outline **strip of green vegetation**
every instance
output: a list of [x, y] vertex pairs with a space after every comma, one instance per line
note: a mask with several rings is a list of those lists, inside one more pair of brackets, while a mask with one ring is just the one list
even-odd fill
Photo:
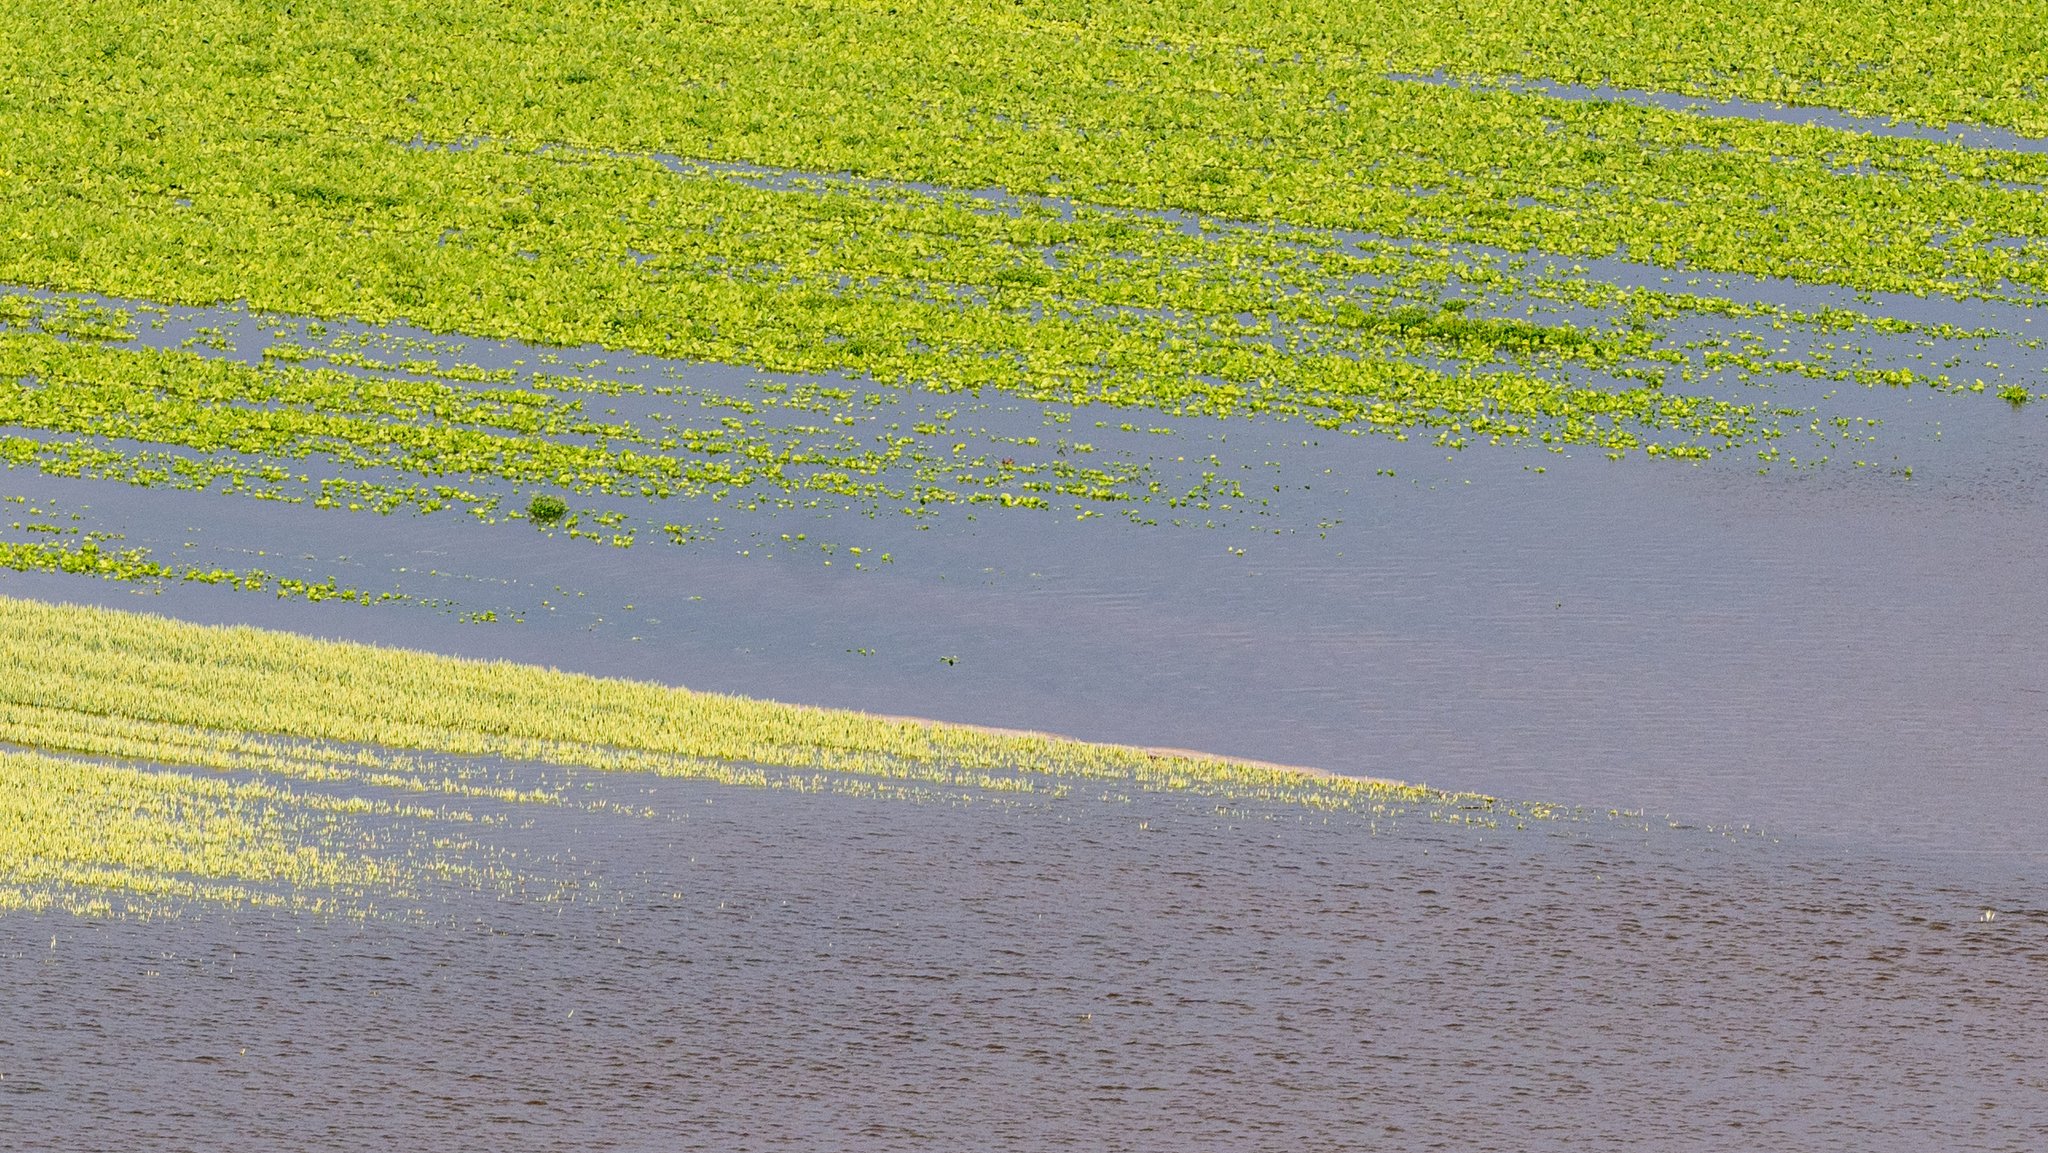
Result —
[[1630, 0], [1435, 0], [1426, 7], [1358, 5], [1340, 0], [1292, 0], [1285, 4], [1246, 4], [1222, 0], [1170, 4], [1118, 2], [1073, 5], [1031, 0], [1008, 7], [1023, 21], [1091, 24], [1106, 17], [1165, 41], [1311, 46], [1321, 55], [1346, 55], [1396, 72], [1448, 74], [1481, 79], [1529, 77], [1660, 90], [1714, 98], [1789, 102], [1943, 125], [1958, 121], [2002, 126], [2035, 136], [2048, 136], [2048, 9], [2037, 0], [1941, 0], [1911, 4], [1866, 0], [1839, 2], [1688, 0], [1646, 5]]
[[472, 884], [482, 879], [473, 865], [455, 864], [452, 850], [424, 868], [419, 858], [373, 850], [389, 817], [459, 821], [461, 816], [286, 788], [268, 782], [232, 780], [0, 749], [0, 909], [60, 910], [100, 916], [195, 900], [318, 912], [372, 911], [378, 902], [415, 898], [430, 878]]
[[[574, 537], [631, 546], [641, 531], [626, 523], [632, 501], [703, 497], [737, 510], [825, 504], [916, 512], [947, 505], [1110, 507], [1145, 522], [1179, 510], [1257, 506], [1235, 483], [1209, 473], [1184, 491], [1166, 490], [1144, 460], [1094, 456], [1094, 445], [1062, 436], [1001, 436], [955, 422], [956, 412], [939, 408], [921, 420], [889, 419], [902, 399], [893, 393], [758, 381], [739, 396], [693, 386], [604, 380], [597, 362], [569, 366], [551, 352], [517, 370], [442, 362], [461, 351], [414, 338], [336, 335], [291, 327], [252, 364], [214, 335], [196, 347], [152, 348], [134, 343], [130, 316], [74, 301], [0, 296], [0, 382], [0, 461], [52, 475], [221, 492], [318, 507], [380, 511], [460, 509], [495, 520], [509, 485], [608, 498], [612, 506], [576, 510], [551, 491], [532, 495], [525, 516]], [[1960, 387], [1944, 375], [1872, 367], [1848, 345], [1795, 358], [1748, 330], [1672, 348], [1654, 325], [1710, 307], [1784, 326], [1788, 318], [1824, 331], [1851, 325], [1846, 317], [1815, 317], [1552, 280], [1536, 285], [1549, 301], [1610, 310], [1626, 318], [1613, 337], [1575, 337], [1564, 354], [1608, 361], [1610, 373], [1689, 382], [1716, 373], [1742, 380], [1794, 375], [1844, 381]], [[1448, 420], [1441, 394], [1423, 394], [1406, 410], [1385, 400], [1278, 393], [1244, 398], [1244, 407], [1307, 414], [1324, 426], [1353, 411], [1361, 423], [1405, 437], [1402, 417], [1437, 426], [1437, 444], [1459, 449], [1475, 439], [1531, 436], [1559, 445], [1590, 439], [1611, 451], [1639, 442], [1617, 415], [1631, 397], [1568, 390], [1504, 372], [1505, 387], [1465, 420]], [[1563, 331], [1472, 315], [1459, 299], [1433, 309], [1409, 306], [1344, 318], [1358, 330], [1388, 341], [1450, 343]], [[1756, 442], [1767, 461], [1786, 418], [1808, 418], [1806, 410], [1702, 401], [1637, 389], [1667, 425], [1685, 417], [1708, 443]], [[185, 579], [219, 579], [101, 551], [90, 557], [40, 546], [12, 550], [12, 566]], [[679, 411], [597, 415], [586, 403], [608, 403], [628, 392]], [[676, 543], [704, 538], [717, 528], [652, 520]], [[1701, 442], [1648, 443], [1650, 454], [1704, 455]], [[1535, 408], [1556, 414], [1556, 431], [1518, 422], [1515, 412]], [[1554, 336], [1524, 341], [1539, 356]], [[1842, 435], [1856, 422], [1835, 417]]]
[[253, 629], [197, 626], [141, 614], [0, 598], [0, 660], [10, 672], [0, 685], [1, 703], [203, 728], [460, 753], [606, 764], [617, 754], [641, 754], [776, 767], [896, 775], [932, 768], [1023, 771], [1073, 779], [1116, 780], [1145, 787], [1290, 788], [1337, 797], [1422, 799], [1436, 794], [1384, 782], [1318, 778], [1302, 773], [1036, 736], [1024, 736], [761, 701], [540, 669], [324, 641]]
[[280, 598], [295, 598], [313, 602], [340, 600], [369, 604], [403, 600], [405, 595], [393, 592], [372, 593], [344, 586], [333, 578], [315, 582], [254, 569], [244, 570], [167, 563], [154, 559], [145, 548], [103, 548], [104, 537], [89, 533], [77, 542], [41, 541], [0, 541], [0, 568], [23, 572], [65, 573], [160, 586], [166, 583], [195, 583], [228, 587], [250, 592], [273, 592]]
[[[1294, 412], [1332, 427], [1417, 427], [1625, 449], [1650, 442], [1689, 456], [1757, 435], [1748, 405], [1664, 393], [1662, 380], [1564, 386], [1552, 372], [1495, 370], [1494, 361], [1590, 374], [1645, 352], [1643, 335], [1444, 313], [1434, 302], [1460, 271], [1428, 248], [1354, 247], [1320, 228], [1637, 259], [1888, 289], [1996, 294], [2047, 286], [2048, 158], [1387, 79], [1387, 66], [1420, 67], [1461, 40], [1451, 15], [1423, 16], [1371, 54], [1386, 18], [1252, 10], [1219, 25], [1144, 5], [1101, 5], [1084, 19], [1014, 7], [751, 3], [661, 12], [583, 4], [515, 14], [487, 5], [391, 2], [320, 7], [91, 5], [6, 22], [0, 45], [0, 122], [8, 133], [0, 280], [379, 320], [402, 316], [439, 330], [624, 347], [793, 370], [852, 369], [886, 379], [1197, 412]], [[655, 153], [936, 183], [938, 190], [753, 176], [657, 160]], [[1821, 37], [1853, 49], [1797, 74], [1854, 80], [1854, 19]], [[1492, 5], [1502, 30], [1533, 26], [1535, 6]], [[1577, 40], [1546, 31], [1530, 59], [1541, 63]], [[998, 204], [950, 190], [992, 187], [1021, 196]], [[1669, 55], [1711, 75], [1717, 50]], [[1218, 226], [1223, 219], [1289, 225], [1285, 233]], [[1200, 224], [1134, 212], [1200, 213]]]
[[[591, 4], [514, 17], [493, 6], [383, 3], [283, 14], [265, 5], [218, 11], [127, 49], [127, 35], [159, 15], [94, 5], [16, 56], [23, 78], [44, 81], [42, 111], [78, 114], [95, 134], [155, 130], [155, 141], [127, 162], [141, 176], [182, 176], [199, 151], [244, 191], [387, 238], [376, 220], [412, 217], [431, 203], [379, 163], [364, 171], [318, 156], [349, 129], [383, 140], [557, 142], [1034, 192], [1053, 190], [1088, 201], [1431, 235], [1444, 226], [1572, 252], [1598, 237], [1647, 255], [1664, 232], [1702, 267], [1750, 249], [1774, 271], [1834, 263], [1878, 277], [1911, 248], [1943, 204], [1986, 231], [2039, 219], [2038, 195], [1977, 185], [1984, 178], [2040, 183], [2048, 160], [1780, 125], [1716, 122], [1649, 109], [1434, 88], [1384, 79], [1389, 61], [1344, 53], [1346, 20], [1294, 25], [1277, 5], [1248, 5], [1221, 39], [1163, 5], [1102, 5], [1084, 21], [1030, 18], [1009, 5], [743, 4], [661, 13]], [[494, 181], [497, 200], [445, 223], [458, 229], [497, 224], [504, 213], [556, 225], [575, 202], [514, 180]], [[1438, 43], [1479, 42], [1452, 14], [1399, 16]], [[135, 192], [183, 193], [201, 219], [214, 181], [135, 186]], [[186, 104], [216, 114], [204, 136], [182, 138], [172, 114]], [[1851, 83], [1871, 46], [1844, 37], [1837, 80]], [[1744, 36], [1755, 21], [1741, 8], [1722, 35]], [[2023, 69], [2027, 59], [2008, 42], [1993, 58]], [[1983, 274], [2007, 267], [2010, 254], [1981, 253]], [[128, 125], [145, 91], [151, 103], [145, 123]], [[1537, 6], [1525, 5], [1514, 31], [1534, 24]], [[639, 202], [617, 197], [605, 206], [633, 214]], [[1366, 44], [1386, 19], [1364, 16]]]
[[[942, 447], [953, 428], [936, 425], [907, 436], [894, 424], [865, 437], [836, 423], [820, 424], [808, 409], [849, 407], [854, 395], [762, 391], [754, 401], [695, 394], [688, 398], [749, 416], [705, 415], [695, 424], [673, 416], [643, 424], [586, 417], [569, 378], [541, 377], [550, 388], [497, 387], [305, 367], [283, 357], [255, 365], [191, 352], [85, 342], [44, 333], [0, 331], [0, 382], [0, 423], [25, 431], [0, 436], [0, 461], [54, 475], [118, 480], [139, 485], [222, 491], [318, 507], [431, 512], [452, 506], [489, 519], [502, 503], [494, 483], [645, 500], [705, 496], [744, 508], [834, 499], [872, 508], [991, 502], [1040, 507], [1059, 497], [1095, 503], [1149, 503], [1158, 486], [1125, 461], [1098, 464], [1011, 447], [1024, 461], [980, 447], [972, 456]], [[616, 510], [590, 512], [588, 522], [603, 527], [621, 516]], [[753, 414], [762, 409], [790, 409], [790, 419], [772, 422]], [[629, 545], [631, 535], [607, 532], [602, 538]], [[568, 530], [594, 536], [571, 517]], [[673, 526], [671, 537], [688, 538], [686, 526]]]
[[[522, 804], [574, 803], [566, 792], [501, 785], [445, 758], [480, 757], [698, 778], [734, 786], [836, 791], [880, 798], [954, 801], [1025, 794], [1116, 798], [1140, 791], [1193, 791], [1225, 805], [1259, 802], [1388, 816], [1419, 809], [1436, 818], [1489, 824], [1555, 815], [1552, 810], [1376, 780], [1326, 777], [1298, 770], [773, 703], [520, 666], [321, 641], [252, 629], [196, 626], [140, 614], [0, 598], [0, 602], [0, 906], [102, 912], [136, 896], [361, 911], [366, 902], [413, 900], [430, 881], [488, 885], [503, 872], [456, 841], [431, 839], [424, 857], [355, 820], [359, 816], [458, 825], [478, 817], [434, 806], [451, 800]], [[363, 799], [366, 787], [420, 800]]]
[[257, 569], [239, 570], [216, 566], [169, 563], [156, 559], [147, 548], [118, 546], [119, 534], [83, 530], [19, 496], [0, 496], [0, 502], [20, 505], [28, 518], [7, 523], [5, 531], [21, 534], [23, 539], [8, 539], [0, 532], [0, 568], [21, 572], [65, 573], [162, 587], [168, 583], [193, 583], [228, 587], [251, 592], [274, 592], [277, 597], [319, 602], [339, 599], [367, 605], [410, 599], [394, 591], [372, 593], [342, 585], [335, 577], [316, 582]]

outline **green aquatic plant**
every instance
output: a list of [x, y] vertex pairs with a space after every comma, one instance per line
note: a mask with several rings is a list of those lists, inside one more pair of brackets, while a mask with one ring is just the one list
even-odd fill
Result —
[[568, 513], [568, 503], [554, 494], [535, 494], [528, 503], [526, 510], [528, 517], [538, 525], [550, 525], [560, 521]]

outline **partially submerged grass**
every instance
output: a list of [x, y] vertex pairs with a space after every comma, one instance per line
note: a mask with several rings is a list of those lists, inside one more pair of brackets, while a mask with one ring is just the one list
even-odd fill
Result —
[[[384, 802], [292, 790], [264, 781], [241, 781], [0, 749], [0, 908], [59, 909], [96, 915], [150, 908], [153, 903], [197, 900], [312, 911], [363, 910], [376, 902], [414, 898], [423, 875], [417, 860], [376, 850], [379, 834], [365, 816], [428, 816]], [[444, 863], [438, 872], [473, 872], [466, 865], [452, 870]]]
[[[1278, 412], [1326, 424], [1698, 454], [1757, 439], [1767, 415], [1733, 399], [1674, 395], [1656, 364], [1600, 374], [1645, 350], [1640, 332], [1510, 317], [1413, 315], [1446, 294], [1490, 300], [1500, 286], [1445, 245], [1645, 261], [1878, 290], [2029, 296], [2048, 288], [2038, 237], [2048, 228], [2048, 157], [1403, 80], [1387, 72], [1556, 66], [1574, 80], [1616, 40], [1597, 19], [1552, 22], [1547, 4], [1491, 3], [1389, 18], [1277, 4], [1195, 18], [1158, 4], [1100, 4], [1085, 24], [1034, 6], [735, 3], [716, 14], [575, 3], [513, 17], [494, 5], [376, 0], [342, 9], [280, 12], [270, 5], [75, 5], [0, 21], [1, 121], [8, 134], [0, 281], [383, 322], [401, 317], [437, 331], [614, 347], [796, 371], [848, 371], [890, 384], [989, 389], [1180, 413]], [[1864, 111], [1913, 112], [1926, 78], [1905, 89], [1870, 31], [1901, 18], [1868, 6], [1790, 37], [1820, 53], [1782, 76], [1787, 95], [1848, 95]], [[1713, 2], [1625, 22], [1688, 30], [1651, 50], [1613, 52], [1616, 79], [1744, 93], [1778, 81], [1688, 43], [1689, 30], [1758, 23]], [[1994, 37], [1997, 51], [1943, 76], [1944, 106], [2028, 123], [2029, 49]], [[82, 337], [107, 330], [89, 315], [51, 322]], [[1471, 23], [1517, 29], [1508, 43], [1470, 35]]]
[[1361, 796], [1424, 799], [1430, 791], [1385, 781], [1357, 780], [1189, 755], [1161, 755], [1136, 749], [757, 700], [499, 662], [475, 661], [252, 629], [199, 626], [142, 614], [0, 598], [0, 703], [210, 730], [372, 744], [395, 748], [598, 763], [635, 754], [774, 767], [894, 775], [929, 767], [1034, 773], [1063, 778], [1124, 780], [1148, 787], [1301, 788]]
[[[913, 393], [1098, 411], [1098, 426], [1177, 434], [1211, 419], [1255, 415], [1332, 432], [1692, 460], [1740, 449], [1775, 467], [1787, 432], [1866, 442], [1875, 420], [1782, 403], [1754, 385], [1810, 381], [1983, 390], [1872, 349], [1781, 343], [1776, 332], [1960, 338], [1872, 312], [1814, 316], [1681, 290], [1603, 284], [1575, 261], [1622, 257], [1638, 270], [1743, 273], [1853, 289], [2036, 301], [2047, 288], [2048, 156], [1487, 87], [1511, 74], [1818, 101], [1869, 113], [1966, 115], [2027, 130], [2042, 123], [2031, 77], [2039, 26], [1956, 0], [1905, 13], [1862, 0], [1809, 22], [1703, 1], [1615, 20], [1604, 1], [1564, 15], [1532, 0], [1481, 0], [1389, 15], [1341, 5], [1099, 3], [1079, 22], [1057, 5], [734, 1], [715, 12], [574, 2], [535, 13], [476, 3], [29, 5], [0, 2], [0, 236], [0, 463], [62, 477], [240, 495], [309, 508], [528, 517], [565, 543], [695, 542], [728, 531], [727, 509], [929, 513], [958, 505], [1176, 523], [1178, 510], [1249, 512], [1270, 498], [1127, 448], [1102, 454], [890, 411]], [[803, 397], [679, 390], [676, 412], [622, 417], [584, 407], [601, 383], [547, 371], [441, 364], [417, 347], [382, 360], [310, 320], [417, 326], [450, 339], [503, 338], [840, 377]], [[209, 580], [309, 597], [376, 598], [379, 592], [180, 565], [131, 550], [36, 542], [0, 547], [0, 566], [156, 581]], [[205, 328], [179, 349], [147, 348], [139, 319], [232, 301], [248, 316], [299, 316], [304, 330], [259, 352]], [[1978, 46], [1932, 80], [1897, 57], [1896, 28], [1937, 29]], [[117, 295], [118, 305], [28, 294], [19, 286]], [[2017, 406], [2033, 385], [2001, 378], [1990, 386]]]
[[[1191, 792], [1224, 807], [1255, 804], [1388, 815], [1425, 809], [1435, 818], [1487, 823], [1548, 815], [1550, 810], [1375, 779], [1338, 777], [1303, 769], [770, 702], [506, 663], [468, 660], [249, 629], [201, 626], [135, 613], [0, 598], [0, 748], [33, 750], [0, 754], [0, 906], [101, 908], [100, 890], [183, 899], [251, 900], [295, 906], [413, 895], [424, 876], [480, 877], [489, 871], [461, 857], [422, 868], [404, 855], [364, 850], [378, 839], [350, 825], [354, 815], [466, 821], [431, 805], [463, 800], [501, 804], [562, 803], [562, 795], [484, 783], [448, 768], [447, 757], [486, 757], [599, 770], [685, 776], [728, 785], [923, 799], [1029, 794], [1109, 800], [1149, 791]], [[363, 798], [363, 788], [419, 798], [418, 803]]]

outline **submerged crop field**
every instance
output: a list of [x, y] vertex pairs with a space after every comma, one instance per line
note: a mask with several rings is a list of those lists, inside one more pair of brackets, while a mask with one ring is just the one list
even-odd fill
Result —
[[460, 828], [480, 820], [465, 809], [375, 802], [334, 791], [371, 787], [440, 803], [573, 804], [565, 790], [521, 790], [492, 783], [481, 765], [492, 759], [715, 781], [723, 784], [946, 803], [1073, 793], [1197, 792], [1222, 806], [1277, 802], [1315, 812], [1354, 811], [1394, 820], [1412, 809], [1424, 819], [1519, 824], [1556, 817], [1550, 809], [1377, 781], [1200, 757], [767, 703], [499, 663], [491, 664], [96, 610], [0, 599], [7, 678], [0, 729], [9, 816], [0, 907], [112, 912], [103, 891], [116, 893], [146, 914], [195, 897], [329, 907], [334, 889], [354, 899], [342, 911], [362, 914], [386, 896], [420, 899], [400, 878], [444, 873], [480, 884], [492, 874], [484, 863], [456, 864], [469, 841], [427, 838], [436, 865], [412, 870], [373, 859], [364, 846], [386, 847], [387, 835], [361, 832], [349, 818], [400, 818]]
[[[2023, 408], [2039, 389], [2028, 309], [2040, 298], [2046, 154], [1848, 124], [1714, 116], [1657, 99], [1592, 98], [1527, 81], [1589, 81], [1700, 98], [1791, 99], [1857, 116], [1944, 117], [2029, 132], [2030, 40], [1969, 25], [1987, 46], [1965, 92], [1925, 83], [1909, 58], [1843, 65], [1823, 47], [1913, 34], [1876, 6], [1796, 29], [1792, 59], [1741, 67], [1707, 6], [1613, 33], [1527, 5], [1466, 5], [1419, 24], [1306, 9], [1247, 16], [1109, 4], [1083, 18], [1019, 4], [918, 10], [853, 5], [555, 9], [546, 14], [374, 4], [293, 9], [98, 5], [16, 22], [8, 53], [3, 345], [10, 468], [374, 512], [455, 510], [501, 520], [538, 508], [618, 546], [729, 536], [729, 511], [836, 505], [873, 515], [966, 505], [1168, 521], [1274, 503], [1217, 467], [1195, 472], [1171, 437], [1229, 418], [1275, 417], [1306, 432], [1703, 460], [1718, 455], [1781, 471], [1817, 461], [1910, 471], [1872, 390], [1969, 394]], [[80, 540], [9, 544], [9, 567], [300, 588]], [[590, 369], [622, 353], [812, 377], [810, 381], [618, 383]], [[1043, 420], [994, 432], [942, 403], [910, 409], [912, 393], [1036, 406]], [[1734, 285], [1700, 288], [1701, 272], [1826, 287], [1839, 297], [1795, 302]], [[532, 352], [481, 365], [463, 351], [474, 341], [519, 341]], [[1451, 32], [1476, 22], [1520, 31], [1523, 49]], [[1918, 308], [1929, 295], [2005, 309]], [[606, 385], [661, 404], [604, 404]], [[179, 339], [156, 339], [175, 310], [189, 318]], [[419, 332], [366, 343], [365, 324]], [[1641, 63], [1645, 40], [1685, 47]], [[234, 338], [212, 309], [251, 319]]]
[[[2048, 5], [2024, 3], [1326, 3], [416, 3], [412, 1], [0, 4], [0, 1135], [51, 1148], [452, 1146], [666, 1148], [2040, 1148], [2048, 1133], [2041, 1033], [2048, 706]], [[104, 1071], [141, 1054], [159, 1071], [115, 1085]]]

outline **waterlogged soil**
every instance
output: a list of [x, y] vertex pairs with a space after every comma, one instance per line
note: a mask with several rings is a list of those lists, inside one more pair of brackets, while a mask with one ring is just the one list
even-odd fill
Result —
[[331, 920], [195, 908], [181, 916], [105, 923], [14, 914], [0, 920], [0, 1118], [37, 1148], [156, 1150], [199, 1147], [593, 1149], [1590, 1149], [2033, 1150], [2048, 1138], [2047, 919], [2036, 886], [2010, 874], [1733, 831], [1589, 814], [1505, 829], [1253, 806], [1226, 811], [1181, 794], [924, 804], [610, 775], [571, 782], [584, 806], [511, 809], [478, 833], [551, 899], [448, 895], [400, 919]]

